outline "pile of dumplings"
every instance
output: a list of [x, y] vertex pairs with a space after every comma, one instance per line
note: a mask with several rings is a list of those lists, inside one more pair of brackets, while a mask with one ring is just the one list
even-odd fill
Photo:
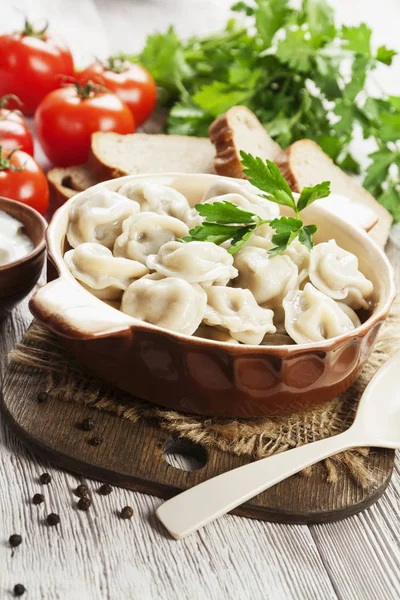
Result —
[[[202, 223], [202, 218], [182, 194], [171, 187], [145, 180], [122, 184], [117, 193], [100, 187], [90, 195], [79, 198], [71, 204], [67, 237], [71, 249], [65, 253], [64, 259], [73, 276], [91, 293], [132, 317], [181, 334], [236, 344], [269, 345], [319, 342], [348, 332], [361, 325], [356, 310], [369, 308], [373, 285], [359, 270], [357, 257], [338, 246], [334, 240], [315, 245], [311, 252], [296, 239], [281, 255], [271, 256], [266, 252], [274, 246], [271, 240], [273, 232], [268, 224], [260, 226], [246, 244], [234, 256], [228, 252], [229, 243], [219, 246], [211, 242], [194, 241], [189, 243], [179, 241], [193, 227]], [[250, 184], [220, 181], [210, 186], [201, 202], [227, 201], [269, 220], [279, 216], [279, 206], [260, 197]]]

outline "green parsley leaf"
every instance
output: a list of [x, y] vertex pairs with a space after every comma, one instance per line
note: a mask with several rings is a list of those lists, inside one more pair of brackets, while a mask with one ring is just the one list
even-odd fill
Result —
[[278, 44], [276, 55], [282, 62], [287, 64], [290, 68], [306, 73], [312, 70], [313, 64], [312, 60], [316, 52], [311, 40], [307, 38], [306, 34], [307, 32], [300, 28], [296, 30], [287, 30], [285, 39], [281, 40]]
[[398, 54], [396, 51], [389, 49], [384, 45], [383, 45], [378, 48], [376, 55], [376, 60], [386, 65], [391, 66], [393, 57], [397, 55]]
[[218, 245], [230, 240], [235, 235], [242, 231], [243, 226], [231, 226], [205, 222], [201, 225], [194, 228], [189, 231], [189, 235], [181, 239], [185, 242], [198, 241], [205, 241], [214, 243]]
[[299, 235], [299, 241], [304, 245], [310, 250], [312, 249], [313, 245], [312, 236], [317, 232], [318, 228], [315, 224], [305, 226], [300, 230]]
[[312, 187], [304, 187], [301, 193], [297, 203], [297, 207], [299, 211], [304, 209], [315, 201], [322, 198], [329, 196], [330, 192], [330, 181], [324, 181]]
[[278, 234], [283, 234], [295, 232], [299, 230], [303, 226], [302, 220], [291, 217], [284, 217], [276, 218], [270, 222], [270, 227], [274, 229]]
[[250, 226], [244, 227], [238, 230], [232, 237], [231, 242], [231, 246], [228, 250], [229, 254], [234, 254], [241, 248], [242, 248], [254, 232], [257, 226], [253, 225], [254, 226]]
[[359, 54], [365, 54], [370, 55], [370, 42], [372, 31], [364, 22], [358, 26], [348, 27], [344, 25], [342, 27], [341, 33], [342, 39], [346, 42], [342, 45], [344, 49], [352, 51]]
[[324, 0], [303, 0], [302, 7], [304, 14], [303, 22], [307, 23], [311, 35], [313, 39], [321, 38], [327, 40], [332, 40], [336, 34], [336, 30], [334, 22], [334, 12], [331, 6]]
[[200, 215], [205, 218], [208, 222], [212, 222], [226, 225], [233, 224], [238, 224], [253, 223], [261, 220], [254, 214], [244, 210], [237, 206], [227, 201], [222, 202], [217, 202], [206, 204], [196, 204], [195, 208]]
[[400, 159], [400, 151], [392, 151], [386, 147], [369, 155], [372, 160], [372, 162], [367, 169], [366, 176], [364, 183], [365, 188], [373, 195], [379, 195], [381, 190], [381, 184], [388, 177], [390, 165]]
[[260, 157], [255, 157], [242, 151], [240, 153], [242, 161], [243, 172], [248, 178], [251, 184], [258, 188], [265, 193], [265, 197], [269, 200], [279, 204], [288, 206], [296, 210], [295, 203], [292, 192], [287, 182], [284, 178], [276, 164], [269, 160], [263, 161]]
[[269, 48], [276, 32], [284, 26], [291, 12], [288, 6], [288, 0], [256, 0], [257, 7], [254, 12], [255, 20], [258, 33], [263, 43], [265, 48]]
[[400, 188], [396, 187], [395, 183], [391, 182], [388, 188], [379, 198], [379, 200], [384, 207], [392, 214], [395, 223], [400, 221]]

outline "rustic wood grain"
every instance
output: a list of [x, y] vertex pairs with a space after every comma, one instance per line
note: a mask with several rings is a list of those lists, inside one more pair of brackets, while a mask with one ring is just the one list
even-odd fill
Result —
[[[400, 472], [398, 466], [386, 492], [379, 502], [363, 513], [338, 523], [312, 526], [280, 525], [227, 515], [201, 532], [179, 543], [162, 536], [162, 528], [152, 514], [161, 501], [154, 497], [116, 488], [109, 497], [94, 496], [94, 504], [89, 514], [76, 511], [72, 490], [81, 479], [55, 468], [27, 452], [7, 428], [0, 428], [0, 599], [9, 598], [14, 583], [21, 582], [27, 587], [29, 600], [115, 600], [139, 598], [145, 600], [323, 600], [339, 598], [345, 600], [398, 600], [400, 580]], [[83, 65], [93, 56], [104, 56], [121, 48], [137, 52], [147, 32], [175, 23], [180, 33], [218, 26], [225, 19], [231, 0], [113, 0], [69, 0], [14, 0], [1, 3], [0, 33], [20, 27], [25, 13], [32, 18], [50, 19], [53, 26], [70, 44], [78, 64]], [[398, 0], [366, 0], [362, 3], [334, 0], [339, 21], [357, 25], [362, 19], [373, 27], [375, 44], [399, 48], [398, 22], [399, 12]], [[22, 336], [31, 319], [25, 302], [8, 320], [0, 324], [0, 381], [4, 375], [7, 353]], [[394, 68], [388, 71], [382, 64], [373, 77], [388, 93], [399, 94], [400, 62], [395, 58]], [[34, 507], [29, 502], [31, 495], [41, 489], [36, 479], [44, 469], [53, 475], [53, 482], [46, 491], [47, 507]], [[51, 510], [59, 511], [63, 519], [58, 532], [43, 526], [42, 516]], [[134, 518], [129, 522], [118, 521], [114, 511], [127, 504], [134, 508]], [[12, 532], [21, 532], [25, 539], [13, 556], [6, 542]], [[47, 164], [37, 145], [36, 152], [43, 166]], [[91, 490], [96, 490], [99, 482], [87, 481]], [[366, 154], [356, 142], [355, 154]]]
[[[18, 363], [12, 362], [5, 377], [0, 407], [4, 420], [22, 442], [35, 453], [57, 465], [86, 476], [104, 480], [134, 490], [168, 498], [179, 492], [236, 467], [249, 463], [247, 459], [171, 438], [170, 434], [151, 422], [142, 420], [136, 423], [102, 412], [54, 399], [38, 405], [38, 393], [47, 387], [43, 374]], [[393, 470], [394, 451], [372, 449], [365, 466], [377, 476], [374, 483], [363, 489], [344, 468], [337, 484], [333, 485], [327, 482], [323, 467], [317, 466], [309, 477], [298, 475], [284, 481], [234, 510], [234, 514], [284, 523], [315, 523], [343, 519], [367, 508], [380, 497], [387, 487]], [[176, 452], [185, 447], [196, 457], [204, 460], [202, 468], [191, 471], [176, 469], [165, 460], [165, 452]], [[95, 429], [90, 433], [82, 431], [81, 424], [89, 414], [95, 422]], [[94, 447], [90, 442], [94, 435], [104, 440], [100, 446]]]

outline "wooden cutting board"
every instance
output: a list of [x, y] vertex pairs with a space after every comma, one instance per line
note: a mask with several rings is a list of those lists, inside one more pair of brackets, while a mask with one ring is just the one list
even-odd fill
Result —
[[[225, 471], [245, 464], [248, 460], [213, 449], [209, 450], [189, 442], [174, 439], [157, 425], [143, 420], [137, 423], [103, 412], [83, 406], [52, 399], [38, 404], [38, 393], [46, 388], [42, 374], [28, 369], [20, 363], [11, 362], [5, 378], [0, 405], [4, 420], [20, 440], [33, 452], [59, 466], [85, 476], [138, 491], [166, 498]], [[375, 483], [363, 490], [344, 469], [337, 484], [327, 483], [325, 469], [319, 465], [312, 472], [311, 476], [296, 475], [261, 494], [233, 511], [237, 515], [284, 523], [313, 523], [334, 521], [357, 513], [377, 501], [388, 485], [394, 465], [394, 452], [390, 450], [372, 449], [367, 460], [369, 469], [376, 475]], [[187, 471], [172, 466], [167, 459], [173, 452], [196, 457], [197, 470]], [[96, 423], [92, 432], [83, 431], [82, 422], [89, 415]], [[98, 447], [89, 442], [95, 436], [104, 439]]]

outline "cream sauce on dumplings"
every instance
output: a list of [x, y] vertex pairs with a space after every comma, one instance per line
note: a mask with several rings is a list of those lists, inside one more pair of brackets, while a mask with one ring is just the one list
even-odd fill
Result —
[[0, 210], [0, 266], [13, 262], [29, 254], [34, 249], [34, 245], [31, 239], [23, 232], [24, 226], [21, 222], [4, 211]]

